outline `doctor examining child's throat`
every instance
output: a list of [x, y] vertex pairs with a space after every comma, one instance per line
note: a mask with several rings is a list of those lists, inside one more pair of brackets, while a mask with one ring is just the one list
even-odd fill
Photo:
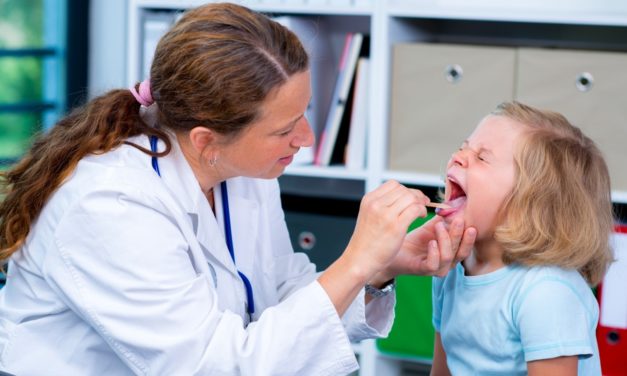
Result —
[[0, 262], [8, 264], [6, 284], [0, 291], [0, 369], [14, 375], [347, 375], [359, 368], [352, 343], [389, 335], [394, 318], [396, 276], [406, 274], [443, 276], [470, 252], [476, 231], [458, 219], [448, 230], [440, 217], [407, 234], [407, 229], [416, 218], [427, 216], [428, 196], [392, 180], [382, 184], [362, 197], [353, 233], [336, 260], [322, 270], [291, 245], [278, 179], [300, 148], [313, 145], [313, 132], [304, 114], [312, 95], [309, 55], [295, 33], [263, 14], [236, 4], [213, 2], [185, 11], [158, 41], [148, 77], [131, 87], [110, 90], [73, 111], [36, 139], [23, 159], [0, 175]]

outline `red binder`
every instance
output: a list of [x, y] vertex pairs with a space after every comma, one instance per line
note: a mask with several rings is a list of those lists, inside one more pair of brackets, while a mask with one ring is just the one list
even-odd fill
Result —
[[[603, 326], [600, 322], [596, 332], [603, 376], [627, 376], [627, 328], [623, 328]], [[615, 230], [618, 236], [627, 236], [627, 224], [621, 226], [617, 226]], [[599, 284], [597, 291], [597, 296], [600, 303], [603, 302], [603, 284]], [[624, 256], [627, 250], [616, 250], [616, 253], [621, 252]], [[627, 299], [627, 287], [625, 291], [624, 299]], [[603, 304], [600, 304], [602, 309]]]

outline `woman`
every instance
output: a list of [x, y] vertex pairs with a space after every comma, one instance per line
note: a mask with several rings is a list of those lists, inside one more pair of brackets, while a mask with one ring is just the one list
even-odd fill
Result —
[[10, 257], [7, 284], [0, 294], [0, 367], [15, 374], [172, 374], [339, 375], [358, 368], [349, 341], [386, 335], [391, 325], [394, 300], [390, 282], [399, 273], [445, 274], [453, 261], [467, 255], [475, 233], [470, 229], [464, 237], [461, 221], [447, 233], [442, 223], [434, 223], [406, 237], [404, 233], [413, 218], [424, 214], [428, 197], [390, 181], [364, 197], [353, 236], [342, 256], [319, 276], [303, 254], [294, 254], [287, 234], [276, 180], [301, 146], [311, 146], [314, 137], [303, 114], [311, 97], [307, 55], [295, 35], [264, 16], [233, 4], [211, 4], [187, 12], [161, 40], [154, 56], [150, 80], [131, 90], [113, 90], [72, 113], [34, 144], [29, 154], [6, 176], [7, 196], [0, 208], [2, 260]]

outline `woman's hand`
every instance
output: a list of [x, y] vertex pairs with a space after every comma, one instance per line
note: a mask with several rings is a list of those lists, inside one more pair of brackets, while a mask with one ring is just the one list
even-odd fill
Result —
[[476, 229], [472, 228], [464, 229], [464, 221], [459, 218], [454, 220], [447, 230], [441, 217], [435, 216], [425, 224], [409, 233], [405, 238], [397, 255], [387, 267], [375, 276], [371, 282], [373, 284], [382, 283], [402, 274], [435, 275], [442, 277], [446, 275], [451, 268], [469, 255], [476, 237]]
[[346, 251], [349, 256], [352, 252], [357, 257], [355, 261], [359, 263], [367, 274], [372, 275], [388, 267], [395, 258], [405, 240], [407, 229], [413, 220], [417, 217], [426, 217], [427, 211], [424, 205], [430, 201], [428, 197], [418, 190], [410, 189], [394, 181], [388, 181], [375, 190], [369, 193], [362, 199], [355, 229]]
[[338, 313], [342, 315], [364, 285], [381, 271], [389, 269], [392, 264], [397, 264], [397, 254], [406, 240], [407, 228], [416, 217], [424, 217], [427, 213], [425, 205], [431, 200], [419, 191], [407, 188], [394, 181], [388, 181], [375, 190], [365, 195], [361, 202], [355, 230], [346, 249], [340, 258], [326, 269], [317, 280], [328, 294]]

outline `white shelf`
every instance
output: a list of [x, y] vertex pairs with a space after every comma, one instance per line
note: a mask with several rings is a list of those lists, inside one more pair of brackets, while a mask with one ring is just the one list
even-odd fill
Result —
[[410, 13], [403, 9], [394, 9], [389, 12], [391, 16], [401, 17], [449, 19], [491, 21], [516, 22], [545, 23], [575, 24], [582, 25], [611, 26], [627, 26], [627, 16], [619, 14], [597, 14], [583, 15], [575, 13], [571, 14], [565, 13], [539, 13], [523, 10], [519, 11], [503, 10], [489, 10], [490, 14], [486, 15], [486, 9], [466, 8], [452, 10], [438, 9], [412, 10]]
[[602, 0], [598, 1], [584, 0], [557, 0], [553, 1], [539, 0], [514, 0], [505, 2], [500, 0], [391, 0], [388, 9], [389, 15], [397, 17], [435, 18], [489, 21], [548, 23], [587, 25], [627, 26], [627, 2], [620, 0]]
[[365, 170], [358, 171], [348, 170], [343, 166], [340, 165], [336, 166], [326, 166], [326, 167], [307, 165], [289, 165], [285, 172], [288, 175], [316, 177], [344, 179], [366, 180], [368, 174]]
[[408, 184], [428, 186], [433, 187], [444, 187], [444, 180], [442, 176], [435, 175], [429, 174], [423, 174], [410, 172], [406, 172], [388, 171], [383, 174], [383, 180], [396, 180], [404, 184]]
[[372, 15], [372, 6], [309, 6], [304, 9], [302, 5], [286, 4], [265, 4], [250, 4], [251, 8], [264, 13], [276, 13], [280, 14], [284, 13], [295, 14], [320, 15], [331, 15], [354, 16], [368, 16]]
[[551, 23], [606, 26], [627, 26], [627, 15], [619, 14], [595, 14], [583, 15], [576, 13], [538, 13], [530, 11], [492, 10], [486, 16], [486, 9], [466, 8], [452, 10], [440, 9], [431, 9], [419, 10], [415, 9], [408, 11], [405, 9], [391, 9], [389, 15], [398, 17], [452, 19], [487, 21], [522, 22], [541, 23]]
[[[232, 2], [247, 6], [254, 10], [266, 13], [276, 13], [334, 15], [350, 16], [353, 15], [371, 15], [373, 11], [373, 3], [366, 1], [361, 1], [357, 2], [351, 1], [332, 2], [328, 5], [319, 4], [319, 2], [310, 4], [304, 0], [298, 1], [289, 0], [285, 1], [243, 0], [236, 0]], [[213, 1], [201, 0], [184, 0], [180, 1], [162, 0], [134, 0], [135, 6], [144, 8], [167, 9], [186, 9], [202, 5]]]
[[612, 191], [611, 195], [612, 201], [616, 203], [627, 204], [627, 192], [621, 191]]
[[129, 0], [129, 6], [135, 8], [146, 8], [169, 9], [186, 9], [198, 6], [207, 3], [207, 1], [199, 0], [174, 0], [176, 1], [168, 0]]

